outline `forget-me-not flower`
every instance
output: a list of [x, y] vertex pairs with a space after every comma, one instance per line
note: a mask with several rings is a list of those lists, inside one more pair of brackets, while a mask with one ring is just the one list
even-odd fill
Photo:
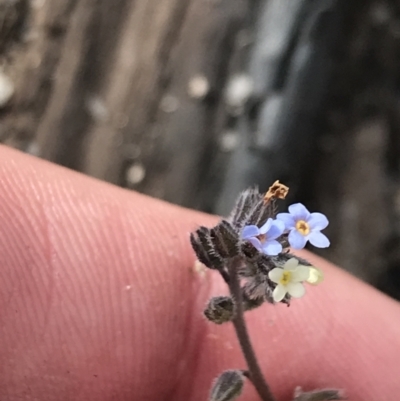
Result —
[[279, 213], [276, 218], [284, 223], [287, 231], [289, 232], [288, 239], [290, 246], [295, 249], [303, 249], [308, 240], [313, 245], [319, 248], [327, 248], [330, 244], [329, 239], [323, 234], [320, 231], [328, 226], [329, 222], [325, 215], [321, 213], [310, 213], [306, 207], [300, 203], [289, 206], [289, 213]]
[[283, 267], [276, 267], [268, 273], [269, 279], [277, 284], [273, 292], [273, 298], [275, 302], [280, 302], [285, 297], [287, 293], [294, 298], [301, 298], [305, 293], [305, 289], [302, 282], [307, 280], [309, 278], [310, 270], [309, 266], [300, 265], [298, 259], [292, 258], [285, 263]]
[[285, 229], [285, 225], [282, 221], [269, 218], [265, 224], [260, 228], [255, 225], [251, 225], [245, 226], [243, 230], [241, 235], [242, 239], [247, 240], [252, 243], [255, 248], [264, 254], [272, 256], [277, 255], [282, 251], [282, 245], [275, 239], [282, 235]]

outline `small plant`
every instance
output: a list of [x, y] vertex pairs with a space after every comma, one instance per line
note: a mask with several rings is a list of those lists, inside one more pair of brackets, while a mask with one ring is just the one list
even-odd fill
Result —
[[[322, 213], [310, 213], [305, 206], [299, 203], [291, 205], [288, 213], [277, 213], [276, 200], [285, 198], [288, 192], [288, 187], [276, 181], [263, 196], [255, 187], [241, 193], [230, 216], [211, 228], [201, 227], [190, 235], [191, 243], [199, 261], [209, 268], [218, 272], [229, 287], [230, 296], [216, 296], [209, 301], [204, 312], [205, 318], [216, 324], [233, 323], [240, 345], [248, 366], [246, 370], [229, 370], [224, 372], [216, 379], [210, 394], [209, 401], [232, 401], [240, 395], [246, 378], [251, 381], [263, 401], [276, 401], [261, 371], [250, 340], [244, 318], [244, 312], [259, 307], [265, 302], [290, 304], [292, 298], [300, 298], [305, 295], [305, 283], [316, 285], [324, 278], [321, 270], [289, 252], [290, 248], [301, 249], [309, 242], [316, 247], [323, 248], [330, 246], [328, 238], [320, 231], [328, 226], [328, 219]], [[343, 396], [339, 391], [327, 389], [303, 393], [299, 387], [294, 391], [294, 401], [309, 401], [342, 400]]]

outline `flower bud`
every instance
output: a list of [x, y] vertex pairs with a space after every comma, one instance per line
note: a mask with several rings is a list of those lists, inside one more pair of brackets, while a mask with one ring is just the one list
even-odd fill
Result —
[[205, 317], [209, 320], [217, 324], [221, 324], [229, 321], [233, 319], [234, 313], [234, 303], [231, 297], [225, 296], [220, 296], [211, 298], [204, 312]]
[[223, 219], [218, 225], [211, 229], [211, 236], [215, 249], [222, 258], [232, 258], [238, 255], [238, 249], [239, 237], [230, 223]]
[[211, 231], [205, 227], [201, 227], [193, 233], [190, 234], [190, 239], [193, 250], [194, 250], [199, 261], [209, 268], [212, 269], [221, 269], [224, 265], [224, 261], [216, 251], [210, 235]]
[[309, 276], [307, 280], [306, 279], [307, 283], [314, 285], [318, 285], [319, 283], [323, 281], [324, 276], [322, 270], [314, 266], [310, 266], [309, 269]]
[[245, 378], [241, 371], [237, 370], [229, 370], [224, 372], [218, 377], [213, 386], [210, 396], [209, 401], [231, 401], [237, 398], [241, 394], [243, 387]]

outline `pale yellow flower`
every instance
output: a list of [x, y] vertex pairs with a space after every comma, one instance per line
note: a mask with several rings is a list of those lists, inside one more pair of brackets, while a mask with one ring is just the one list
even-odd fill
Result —
[[268, 274], [270, 280], [277, 284], [273, 292], [273, 298], [275, 302], [280, 302], [288, 292], [291, 297], [298, 298], [303, 297], [306, 291], [302, 282], [309, 280], [310, 274], [310, 266], [300, 265], [298, 260], [295, 258], [291, 258], [282, 267], [277, 267], [271, 270]]

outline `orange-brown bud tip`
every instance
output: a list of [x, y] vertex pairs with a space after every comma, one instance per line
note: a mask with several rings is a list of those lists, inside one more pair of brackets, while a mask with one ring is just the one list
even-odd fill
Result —
[[269, 188], [267, 192], [264, 197], [264, 202], [267, 203], [273, 198], [278, 199], [285, 199], [288, 193], [289, 189], [289, 187], [285, 186], [286, 185], [280, 183], [278, 179]]

